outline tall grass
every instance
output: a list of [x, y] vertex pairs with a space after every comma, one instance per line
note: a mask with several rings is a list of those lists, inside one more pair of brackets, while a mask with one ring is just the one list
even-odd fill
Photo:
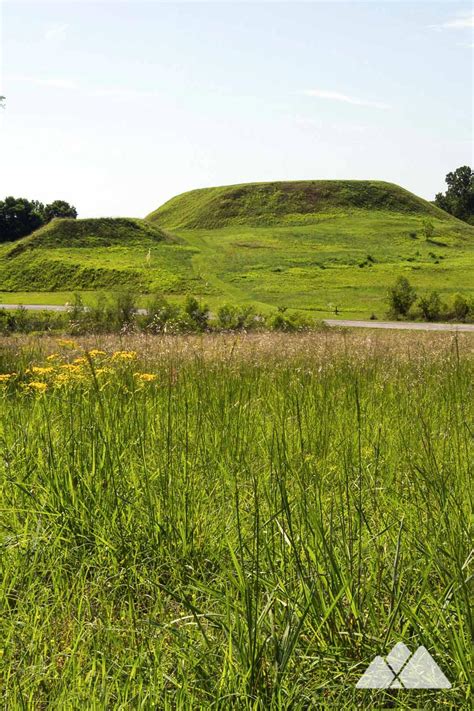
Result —
[[[242, 709], [469, 708], [473, 622], [469, 599], [470, 495], [473, 420], [472, 339], [441, 336], [354, 336], [315, 334], [303, 336], [218, 337], [121, 341], [121, 346], [138, 350], [138, 360], [113, 367], [104, 381], [92, 357], [84, 367], [85, 378], [36, 395], [24, 387], [27, 367], [41, 362], [55, 344], [48, 340], [3, 346], [3, 369], [18, 371], [18, 383], [6, 387], [1, 402], [1, 550], [0, 691], [4, 708], [116, 709], [235, 708]], [[447, 691], [356, 691], [356, 681], [376, 654], [385, 655], [396, 641], [426, 646], [454, 685]], [[136, 371], [156, 372], [157, 381], [136, 385]], [[106, 352], [118, 347], [117, 339], [102, 339]]]

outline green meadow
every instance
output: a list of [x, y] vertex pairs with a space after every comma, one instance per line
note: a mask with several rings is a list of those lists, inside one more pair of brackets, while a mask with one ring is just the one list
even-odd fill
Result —
[[343, 317], [369, 318], [373, 313], [379, 318], [385, 317], [387, 288], [400, 276], [406, 276], [421, 296], [436, 290], [448, 304], [459, 291], [469, 300], [474, 297], [474, 228], [395, 185], [373, 181], [309, 181], [303, 182], [251, 184], [199, 190], [177, 196], [143, 220], [134, 219], [56, 220], [19, 242], [0, 245], [0, 300], [6, 303], [64, 303], [75, 292], [83, 293], [86, 303], [99, 292], [133, 291], [144, 304], [149, 293], [160, 293], [179, 303], [190, 293], [215, 308], [225, 303], [251, 306], [263, 313], [284, 307], [315, 317], [329, 317], [336, 311]]
[[[155, 337], [86, 337], [74, 341], [49, 338], [4, 338], [0, 345], [0, 546], [0, 699], [5, 709], [352, 709], [470, 709], [473, 634], [471, 575], [472, 520], [473, 335], [324, 331], [290, 335]], [[453, 684], [450, 690], [357, 690], [354, 685], [376, 654], [384, 656], [401, 640], [412, 650], [423, 644]], [[278, 232], [266, 231], [266, 238], [278, 244]], [[328, 257], [337, 253], [328, 240]]]

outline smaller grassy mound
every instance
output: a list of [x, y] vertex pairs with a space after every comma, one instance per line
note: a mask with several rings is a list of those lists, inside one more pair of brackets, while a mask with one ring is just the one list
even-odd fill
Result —
[[28, 236], [14, 243], [5, 253], [5, 257], [15, 257], [27, 250], [49, 248], [76, 248], [83, 247], [90, 248], [123, 245], [129, 245], [134, 242], [141, 242], [146, 241], [159, 242], [170, 239], [159, 227], [151, 225], [143, 220], [128, 218], [105, 218], [76, 220], [71, 218], [56, 219]]
[[294, 181], [286, 182], [257, 183], [201, 189], [178, 195], [150, 214], [146, 219], [163, 227], [179, 229], [211, 229], [243, 224], [257, 226], [295, 224], [317, 222], [320, 214], [350, 212], [358, 210], [391, 212], [422, 215], [444, 219], [449, 219], [448, 215], [428, 202], [396, 185], [380, 181]]
[[16, 243], [0, 245], [0, 288], [4, 291], [47, 291], [120, 289], [124, 288], [140, 291], [164, 289], [168, 292], [180, 291], [187, 283], [194, 284], [196, 278], [191, 268], [191, 259], [195, 250], [165, 232], [158, 227], [139, 219], [123, 218], [107, 218], [82, 220], [66, 219], [56, 220]]

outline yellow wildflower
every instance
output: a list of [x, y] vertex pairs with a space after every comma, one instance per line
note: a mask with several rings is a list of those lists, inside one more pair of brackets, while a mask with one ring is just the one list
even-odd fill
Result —
[[54, 372], [54, 368], [49, 366], [45, 367], [36, 366], [32, 366], [31, 371], [33, 373], [36, 375], [46, 375], [51, 373]]
[[156, 380], [157, 379], [157, 375], [156, 374], [146, 373], [140, 373], [136, 372], [138, 373], [134, 373], [134, 375], [139, 381], [144, 382], [152, 382]]
[[59, 359], [60, 357], [58, 353], [54, 353], [47, 356], [46, 360], [49, 361], [54, 361]]
[[43, 382], [36, 381], [32, 381], [28, 384], [28, 388], [39, 393], [44, 393], [47, 388], [47, 384]]
[[68, 363], [60, 366], [61, 368], [70, 373], [80, 373], [81, 371], [80, 365]]
[[77, 345], [75, 341], [70, 339], [59, 339], [58, 338], [57, 343], [60, 347], [69, 348], [75, 348]]
[[82, 365], [87, 363], [87, 359], [84, 357], [76, 357], [78, 358], [74, 359], [73, 363], [77, 365]]
[[109, 374], [114, 372], [112, 368], [106, 367], [101, 367], [103, 368], [98, 368], [95, 372], [97, 376], [105, 374]]
[[87, 382], [87, 379], [81, 371], [69, 371], [58, 373], [54, 380], [54, 386], [70, 385], [74, 385], [80, 383]]
[[17, 374], [15, 373], [7, 373], [5, 374], [0, 374], [0, 383], [5, 382], [7, 382]]
[[106, 355], [106, 352], [102, 350], [97, 349], [93, 349], [89, 351], [89, 354], [92, 358]]
[[123, 360], [125, 361], [130, 360], [134, 360], [137, 356], [136, 352], [134, 351], [115, 351], [112, 356], [112, 360]]

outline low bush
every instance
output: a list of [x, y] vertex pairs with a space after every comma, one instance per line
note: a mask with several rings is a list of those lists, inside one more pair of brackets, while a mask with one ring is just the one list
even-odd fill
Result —
[[429, 321], [436, 321], [440, 320], [442, 312], [446, 310], [437, 291], [433, 291], [429, 296], [420, 298], [418, 302], [421, 314], [424, 320]]

